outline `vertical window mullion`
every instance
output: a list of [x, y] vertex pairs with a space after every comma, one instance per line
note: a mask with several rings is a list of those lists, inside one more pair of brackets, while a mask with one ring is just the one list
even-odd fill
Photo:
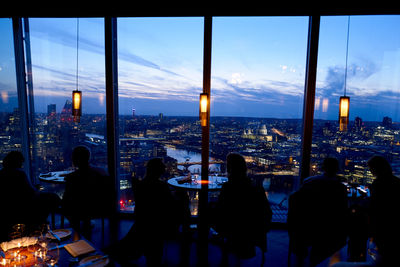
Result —
[[[104, 21], [105, 27], [105, 64], [106, 98], [107, 135], [107, 149], [108, 167], [109, 175], [114, 179], [116, 192], [119, 192], [118, 163], [118, 129], [118, 88], [117, 49], [117, 18], [113, 17], [106, 17]], [[118, 205], [117, 199], [115, 199], [115, 205]]]
[[307, 52], [305, 86], [304, 96], [303, 117], [302, 144], [301, 157], [300, 180], [299, 182], [310, 175], [310, 162], [312, 142], [313, 122], [315, 93], [317, 70], [318, 48], [319, 38], [320, 16], [310, 16], [309, 22], [308, 39]]
[[[202, 152], [201, 157], [201, 179], [208, 181], [209, 155], [209, 142], [210, 120], [209, 118], [210, 114], [210, 109], [211, 97], [210, 93], [211, 77], [211, 61], [212, 39], [212, 17], [204, 17], [204, 31], [203, 64], [203, 93], [208, 94], [207, 117], [207, 121], [206, 126], [202, 126], [202, 143], [201, 148]], [[199, 198], [199, 219], [198, 223], [199, 239], [199, 259], [205, 261], [204, 264], [201, 261], [200, 265], [207, 264], [207, 244], [208, 228], [207, 224], [208, 220], [208, 214], [207, 210], [208, 200], [208, 183], [202, 183]]]
[[18, 96], [18, 105], [19, 109], [21, 126], [22, 150], [25, 160], [24, 167], [26, 172], [29, 176], [32, 183], [36, 182], [32, 174], [30, 150], [29, 120], [28, 100], [26, 84], [25, 60], [24, 57], [23, 28], [22, 25], [22, 18], [18, 17], [15, 17], [12, 19], [13, 25], [14, 48], [15, 58], [16, 76]]

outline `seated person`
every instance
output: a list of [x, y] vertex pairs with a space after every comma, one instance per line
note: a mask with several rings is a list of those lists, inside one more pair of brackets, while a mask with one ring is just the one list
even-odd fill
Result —
[[146, 173], [144, 179], [140, 181], [135, 179], [133, 182], [133, 189], [135, 202], [134, 221], [133, 225], [125, 237], [116, 244], [108, 248], [107, 252], [119, 262], [123, 262], [138, 258], [144, 254], [148, 266], [160, 266], [163, 252], [164, 243], [171, 233], [175, 233], [178, 229], [177, 217], [177, 204], [173, 196], [167, 183], [160, 180], [160, 178], [164, 173], [166, 168], [161, 158], [154, 158], [149, 160], [146, 166]]
[[272, 212], [267, 198], [265, 193], [264, 188], [253, 185], [247, 175], [247, 168], [245, 160], [240, 154], [234, 153], [230, 153], [227, 157], [227, 164], [228, 182], [223, 184], [214, 212], [215, 220], [215, 230], [227, 241], [224, 245], [224, 261], [226, 261], [227, 254], [233, 255], [238, 259], [248, 259], [256, 256], [256, 247], [260, 247], [264, 253], [266, 250], [266, 237], [272, 216]]
[[46, 223], [50, 212], [58, 208], [60, 201], [59, 197], [53, 193], [46, 193], [37, 191], [32, 185], [25, 173], [21, 168], [24, 161], [24, 158], [21, 152], [17, 151], [12, 151], [7, 154], [3, 160], [3, 168], [0, 172], [0, 180], [2, 191], [0, 195], [0, 199], [2, 214], [2, 218], [0, 221], [2, 233], [1, 239], [3, 240], [7, 239], [13, 225], [18, 224], [24, 224], [28, 227], [34, 227], [40, 224]]
[[84, 221], [84, 231], [89, 230], [90, 223], [90, 219], [110, 215], [113, 210], [114, 203], [115, 187], [107, 174], [103, 169], [91, 166], [89, 163], [90, 159], [90, 152], [88, 148], [84, 146], [77, 146], [72, 153], [72, 163], [77, 169], [65, 177], [65, 189], [62, 200], [63, 212], [70, 222], [72, 227], [76, 229], [80, 229], [80, 222]]
[[346, 244], [347, 235], [346, 230], [348, 217], [347, 188], [340, 181], [337, 176], [339, 169], [339, 164], [336, 158], [326, 158], [323, 162], [322, 168], [324, 174], [311, 177], [305, 179], [300, 189], [289, 197], [289, 207], [288, 220], [290, 243], [290, 250], [296, 254], [299, 261], [303, 261], [308, 255], [308, 251], [310, 248], [310, 260], [311, 266], [314, 266], [333, 254]]
[[371, 172], [376, 178], [370, 187], [370, 212], [369, 216], [370, 220], [370, 232], [377, 249], [379, 259], [377, 263], [380, 266], [394, 266], [393, 263], [398, 261], [398, 254], [400, 250], [400, 227], [399, 229], [400, 219], [396, 211], [400, 208], [400, 179], [393, 175], [391, 166], [387, 160], [380, 156], [374, 156], [368, 161], [368, 165]]

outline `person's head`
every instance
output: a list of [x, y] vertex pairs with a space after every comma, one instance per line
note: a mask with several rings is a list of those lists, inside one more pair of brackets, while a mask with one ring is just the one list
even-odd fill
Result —
[[243, 178], [247, 177], [247, 169], [246, 162], [242, 155], [241, 155], [237, 153], [229, 153], [227, 156], [227, 170], [228, 176], [230, 179], [238, 177], [239, 178]]
[[326, 158], [325, 158], [322, 164], [322, 169], [325, 175], [326, 175], [330, 177], [336, 176], [339, 170], [339, 163], [337, 159], [336, 158], [328, 157]]
[[74, 166], [80, 168], [89, 166], [90, 154], [90, 150], [85, 146], [82, 145], [75, 147], [72, 152], [72, 161]]
[[373, 157], [369, 159], [367, 163], [370, 170], [373, 175], [377, 177], [382, 177], [391, 176], [392, 174], [392, 169], [389, 163], [384, 157], [380, 156], [373, 156]]
[[22, 153], [18, 151], [11, 151], [4, 157], [3, 162], [3, 167], [9, 169], [15, 169], [22, 168], [22, 165], [24, 161], [24, 158]]
[[152, 158], [147, 162], [146, 169], [146, 178], [154, 179], [158, 179], [159, 178], [165, 173], [166, 167], [161, 158]]

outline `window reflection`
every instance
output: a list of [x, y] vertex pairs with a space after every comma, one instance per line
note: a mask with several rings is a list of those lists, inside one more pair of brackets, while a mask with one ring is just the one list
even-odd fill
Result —
[[21, 142], [20, 110], [18, 107], [18, 99], [15, 68], [13, 39], [12, 24], [12, 20], [7, 18], [0, 18], [0, 31], [2, 34], [2, 38], [0, 48], [0, 161], [4, 158], [6, 154], [13, 150], [21, 150]]
[[[170, 178], [198, 174], [200, 170], [201, 152], [201, 128], [198, 117], [199, 111], [199, 95], [202, 90], [203, 42], [203, 18], [118, 18], [118, 59], [119, 121], [120, 127], [119, 131], [120, 163], [119, 169], [120, 209], [124, 211], [132, 211], [134, 207], [134, 202], [131, 179], [143, 179], [145, 172], [145, 167], [148, 160], [154, 157], [161, 157], [166, 165], [166, 173], [162, 178], [165, 182]], [[198, 198], [195, 193], [191, 193], [191, 211], [193, 215], [197, 215], [197, 204]]]
[[[74, 169], [71, 159], [71, 153], [73, 148], [79, 145], [86, 145], [91, 150], [92, 165], [107, 169], [106, 122], [106, 108], [103, 100], [105, 95], [104, 68], [104, 29], [103, 20], [94, 18], [87, 19], [79, 18], [79, 40], [77, 36], [77, 18], [30, 18], [29, 22], [31, 47], [34, 105], [35, 123], [35, 136], [32, 148], [35, 179], [47, 190], [55, 191], [61, 195], [63, 191], [62, 183], [57, 185], [57, 180], [62, 180], [66, 173]], [[73, 105], [72, 92], [77, 89], [77, 75], [79, 75], [79, 89], [81, 93], [81, 114], [79, 122], [72, 115]], [[77, 60], [79, 60], [79, 69], [77, 70]], [[79, 41], [79, 48], [76, 46]]]
[[[347, 79], [347, 94], [352, 100], [340, 112], [349, 111], [347, 130], [342, 132], [338, 121], [339, 105], [339, 98], [343, 93], [345, 69], [347, 26], [348, 16], [331, 16], [321, 18], [319, 54], [314, 127], [311, 171], [315, 174], [320, 172], [319, 164], [322, 159], [328, 156], [332, 156], [340, 159], [342, 170], [341, 174], [344, 181], [350, 184], [360, 185], [367, 188], [374, 178], [368, 169], [366, 161], [374, 155], [381, 155], [385, 157], [391, 162], [395, 175], [400, 174], [398, 122], [400, 118], [398, 110], [399, 80], [395, 78], [399, 65], [398, 61], [400, 40], [392, 34], [400, 26], [400, 16], [352, 16], [350, 26]], [[323, 98], [330, 102], [326, 109], [317, 107]]]

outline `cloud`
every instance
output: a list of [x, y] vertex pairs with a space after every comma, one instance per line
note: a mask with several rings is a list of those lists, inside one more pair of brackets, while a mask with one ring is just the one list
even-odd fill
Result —
[[242, 78], [243, 74], [239, 73], [232, 73], [230, 83], [233, 84], [241, 84], [242, 82]]
[[[51, 24], [46, 24], [46, 27], [31, 27], [31, 38], [46, 39], [50, 42], [56, 43], [71, 48], [76, 49], [77, 42], [76, 33], [71, 33], [59, 28], [52, 27]], [[173, 75], [180, 76], [180, 74], [170, 70], [162, 68], [157, 64], [151, 61], [130, 52], [119, 49], [118, 52], [118, 59], [120, 60], [129, 62], [144, 67], [150, 68]], [[84, 37], [86, 36], [82, 32], [79, 36], [79, 50], [83, 50], [103, 56], [105, 55], [104, 41], [94, 41]], [[51, 34], [55, 32], [57, 34]]]
[[[367, 85], [367, 80], [379, 72], [379, 70], [376, 65], [372, 62], [367, 60], [363, 60], [360, 64], [353, 63], [347, 67], [347, 73], [346, 90], [348, 94], [364, 94], [369, 92], [372, 90], [365, 89], [360, 91], [360, 85]], [[327, 73], [325, 80], [322, 85], [317, 88], [316, 93], [321, 96], [325, 97], [334, 96], [340, 95], [344, 93], [345, 83], [345, 67], [336, 65], [328, 68]], [[351, 84], [356, 84], [356, 87], [350, 88]]]

